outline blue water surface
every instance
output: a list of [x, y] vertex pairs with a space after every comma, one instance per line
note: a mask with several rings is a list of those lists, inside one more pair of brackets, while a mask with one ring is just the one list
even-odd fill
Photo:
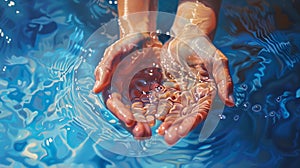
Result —
[[[116, 1], [104, 0], [26, 0], [0, 0], [0, 167], [132, 167], [160, 167], [173, 168], [182, 167], [186, 168], [201, 167], [217, 168], [226, 167], [280, 167], [291, 168], [300, 166], [300, 22], [300, 0], [289, 0], [249, 1], [223, 0], [219, 15], [219, 20], [214, 43], [228, 58], [234, 85], [234, 94], [236, 106], [232, 108], [225, 108], [223, 114], [218, 116], [221, 120], [213, 134], [206, 141], [198, 142], [199, 127], [173, 147], [162, 145], [158, 136], [156, 141], [134, 142], [131, 136], [106, 109], [101, 100], [101, 95], [95, 95], [90, 91], [94, 83], [93, 72], [105, 48], [118, 39], [118, 35], [109, 33], [119, 29], [116, 24], [115, 30], [106, 30], [98, 29], [117, 16]], [[175, 14], [177, 0], [160, 1], [159, 10]], [[127, 148], [126, 155], [115, 152]], [[99, 31], [100, 39], [90, 38]], [[140, 154], [134, 158], [130, 153]], [[165, 22], [167, 28], [171, 25]], [[107, 141], [112, 138], [116, 141]]]

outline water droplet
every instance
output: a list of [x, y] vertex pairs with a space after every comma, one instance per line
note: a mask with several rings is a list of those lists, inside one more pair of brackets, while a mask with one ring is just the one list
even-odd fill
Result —
[[219, 116], [221, 120], [227, 119], [226, 118], [226, 116], [222, 114], [217, 115]]
[[269, 116], [272, 117], [276, 116], [275, 115], [275, 111], [271, 111], [270, 113], [269, 111]]
[[11, 7], [15, 5], [15, 2], [14, 1], [10, 1], [8, 4], [9, 7]]
[[159, 29], [157, 29], [156, 32], [157, 34], [161, 34], [162, 31]]
[[114, 3], [111, 1], [113, 0], [110, 0], [109, 3], [110, 4]]
[[53, 141], [53, 139], [51, 137], [45, 140], [45, 142], [46, 146], [50, 146], [50, 145]]
[[4, 66], [2, 70], [2, 71], [6, 71], [6, 68], [8, 67]]
[[248, 109], [250, 107], [250, 103], [248, 102], [244, 102], [242, 106], [246, 109]]
[[116, 123], [116, 120], [113, 119], [109, 121], [109, 123], [114, 124]]
[[21, 82], [23, 81], [19, 80], [17, 82], [19, 86], [23, 83]]
[[260, 112], [262, 108], [261, 105], [257, 104], [256, 104], [252, 106], [252, 111], [256, 112]]
[[238, 121], [239, 119], [239, 115], [236, 115], [233, 117], [234, 121]]

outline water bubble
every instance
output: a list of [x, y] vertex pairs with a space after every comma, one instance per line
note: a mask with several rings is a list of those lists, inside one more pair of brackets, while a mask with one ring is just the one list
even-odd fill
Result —
[[239, 87], [243, 88], [241, 89], [246, 91], [248, 89], [248, 85], [246, 84], [241, 84], [241, 86]]
[[111, 0], [109, 2], [109, 4], [113, 4], [113, 1]]
[[260, 112], [262, 108], [261, 105], [257, 104], [256, 104], [252, 106], [252, 111], [256, 112]]
[[278, 96], [276, 99], [276, 103], [277, 101], [278, 103], [282, 100], [282, 96]]
[[270, 113], [269, 111], [269, 116], [272, 117], [274, 117], [276, 113], [274, 112], [276, 111], [271, 111]]
[[236, 115], [233, 117], [234, 121], [238, 121], [240, 117], [239, 115]]

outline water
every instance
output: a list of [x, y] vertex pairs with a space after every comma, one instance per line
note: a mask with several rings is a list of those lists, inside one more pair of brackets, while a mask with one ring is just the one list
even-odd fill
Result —
[[[154, 136], [151, 140], [136, 142], [104, 106], [100, 95], [95, 95], [90, 92], [94, 82], [93, 73], [101, 54], [107, 46], [118, 38], [113, 32], [117, 30], [102, 30], [97, 29], [116, 16], [116, 1], [87, 1], [73, 0], [52, 2], [32, 0], [27, 2], [2, 0], [0, 4], [0, 145], [0, 167], [117, 167], [185, 167], [299, 167], [300, 131], [300, 105], [299, 96], [300, 85], [299, 81], [300, 37], [299, 29], [300, 19], [299, 0], [288, 2], [283, 0], [265, 1], [249, 4], [245, 1], [224, 0], [220, 13], [218, 29], [216, 33], [214, 43], [228, 58], [233, 79], [236, 104], [235, 108], [225, 108], [223, 113], [216, 112], [214, 117], [221, 120], [209, 139], [199, 142], [199, 127], [173, 147], [166, 146], [160, 136]], [[174, 2], [161, 2], [160, 10], [174, 12]], [[97, 43], [93, 43], [93, 33], [103, 32]], [[160, 30], [164, 32], [170, 24], [165, 21]], [[138, 154], [139, 157], [130, 157]]]

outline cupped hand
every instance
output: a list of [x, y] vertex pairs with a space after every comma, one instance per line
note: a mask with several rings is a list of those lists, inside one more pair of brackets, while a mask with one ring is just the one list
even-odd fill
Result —
[[161, 74], [159, 70], [158, 61], [159, 53], [162, 46], [155, 35], [150, 33], [137, 33], [135, 34], [127, 35], [116, 42], [106, 49], [104, 53], [103, 58], [96, 68], [94, 73], [96, 80], [93, 90], [96, 93], [102, 92], [107, 107], [125, 126], [133, 135], [137, 139], [143, 139], [148, 138], [152, 135], [150, 127], [153, 123], [154, 119], [146, 112], [148, 108], [144, 106], [147, 104], [147, 93], [150, 88], [160, 82], [161, 78]]
[[164, 92], [157, 95], [157, 99], [164, 100], [165, 103], [161, 104], [156, 108], [158, 109], [157, 117], [163, 121], [158, 129], [158, 133], [164, 136], [166, 142], [171, 145], [175, 144], [179, 139], [185, 136], [194, 128], [205, 119], [211, 107], [214, 98], [217, 92], [222, 101], [228, 106], [233, 106], [234, 102], [232, 96], [233, 87], [228, 67], [228, 62], [226, 56], [213, 45], [207, 36], [200, 31], [196, 26], [191, 25], [186, 27], [183, 31], [164, 45], [161, 52], [161, 64], [165, 78], [164, 84]]

